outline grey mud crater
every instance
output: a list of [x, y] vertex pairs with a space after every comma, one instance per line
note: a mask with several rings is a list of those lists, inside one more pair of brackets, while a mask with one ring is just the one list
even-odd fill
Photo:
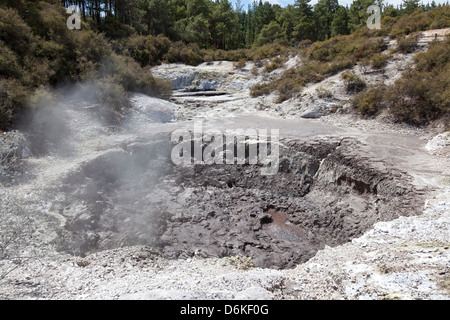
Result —
[[260, 175], [261, 167], [256, 165], [206, 165], [176, 166], [170, 161], [171, 144], [169, 134], [159, 133], [147, 138], [148, 142], [130, 142], [103, 153], [98, 157], [86, 162], [65, 177], [58, 186], [49, 188], [48, 192], [54, 196], [53, 209], [65, 218], [64, 226], [58, 231], [57, 249], [74, 255], [85, 256], [103, 250], [136, 245], [148, 245], [160, 250], [166, 257], [173, 259], [238, 256], [251, 257], [256, 267], [273, 268], [291, 268], [312, 258], [316, 252], [326, 246], [340, 245], [360, 236], [377, 222], [391, 220], [400, 216], [418, 214], [423, 202], [405, 173], [376, 166], [365, 156], [359, 142], [353, 138], [321, 137], [302, 139], [282, 139], [280, 143], [280, 170], [275, 176]]

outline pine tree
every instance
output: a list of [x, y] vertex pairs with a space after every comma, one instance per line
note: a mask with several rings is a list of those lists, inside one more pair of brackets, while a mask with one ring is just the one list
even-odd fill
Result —
[[339, 7], [338, 0], [319, 0], [314, 8], [314, 13], [316, 24], [316, 30], [319, 40], [323, 40], [328, 39], [331, 35], [331, 25], [334, 18], [335, 13]]
[[285, 35], [285, 37], [288, 43], [291, 43], [293, 39], [294, 29], [296, 23], [295, 18], [295, 8], [291, 5], [289, 5], [281, 11], [277, 16], [277, 20], [279, 23]]
[[368, 7], [373, 4], [374, 0], [355, 0], [350, 7], [349, 14], [349, 27], [351, 32], [355, 31], [356, 30], [365, 24], [370, 15], [367, 12]]
[[296, 0], [294, 5], [295, 11], [295, 19], [297, 23], [294, 27], [293, 36], [297, 41], [301, 41], [306, 39], [314, 41], [317, 37], [315, 30], [314, 18], [313, 14], [313, 10], [310, 4], [309, 5], [310, 0]]
[[348, 28], [349, 18], [348, 13], [346, 8], [342, 6], [340, 6], [336, 12], [334, 16], [334, 18], [331, 25], [331, 36], [342, 35], [350, 34], [349, 33], [349, 26]]
[[419, 8], [419, 6], [420, 0], [403, 0], [403, 4], [404, 12], [405, 14], [409, 14], [413, 12], [415, 9]]

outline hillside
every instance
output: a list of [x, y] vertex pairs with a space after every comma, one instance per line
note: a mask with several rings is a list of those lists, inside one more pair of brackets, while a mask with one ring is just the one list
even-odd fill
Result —
[[[171, 94], [168, 86], [152, 76], [149, 68], [162, 63], [182, 63], [194, 65], [204, 62], [227, 60], [243, 65], [249, 60], [260, 66], [268, 59], [265, 71], [277, 69], [291, 55], [302, 55], [304, 67], [289, 68], [272, 83], [257, 83], [252, 90], [252, 96], [278, 91], [279, 103], [299, 93], [306, 84], [320, 81], [341, 71], [359, 65], [367, 69], [383, 71], [384, 62], [394, 53], [385, 51], [386, 38], [401, 40], [400, 52], [414, 51], [415, 42], [413, 32], [450, 27], [449, 6], [422, 6], [411, 0], [402, 10], [387, 6], [383, 11], [380, 30], [369, 30], [364, 26], [368, 15], [360, 7], [364, 1], [358, 0], [348, 9], [338, 6], [337, 1], [320, 1], [314, 8], [304, 1], [285, 8], [261, 2], [246, 11], [235, 9], [225, 0], [218, 3], [206, 0], [172, 1], [166, 6], [161, 1], [151, 0], [141, 2], [119, 1], [80, 1], [81, 30], [69, 30], [65, 24], [69, 16], [59, 2], [51, 0], [34, 2], [5, 0], [0, 3], [0, 19], [0, 129], [13, 129], [26, 112], [40, 107], [36, 103], [40, 96], [58, 94], [51, 89], [59, 88], [64, 92], [64, 85], [89, 83], [97, 89], [96, 102], [101, 105], [106, 118], [117, 122], [122, 115], [120, 111], [130, 107], [125, 96], [131, 91], [166, 97]], [[369, 88], [355, 98], [354, 107], [363, 114], [371, 116], [385, 109], [390, 109], [399, 121], [422, 125], [448, 114], [448, 59], [445, 55], [448, 50], [448, 42], [444, 42], [431, 52], [417, 57], [421, 69], [408, 75], [390, 88]], [[410, 83], [407, 78], [433, 78], [424, 88], [420, 82]], [[403, 102], [392, 101], [399, 91], [406, 96]], [[202, 24], [207, 38], [195, 38], [203, 33]], [[439, 64], [426, 65], [431, 58]], [[322, 23], [321, 16], [327, 16], [327, 23]], [[370, 99], [375, 94], [382, 100]], [[161, 16], [153, 16], [156, 9]], [[128, 16], [135, 11], [135, 16]]]

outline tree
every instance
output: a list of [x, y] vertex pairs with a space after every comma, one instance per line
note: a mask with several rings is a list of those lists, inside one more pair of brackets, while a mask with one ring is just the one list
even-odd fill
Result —
[[339, 7], [338, 0], [319, 0], [314, 8], [314, 13], [316, 24], [316, 29], [317, 35], [319, 40], [323, 40], [328, 39], [331, 35], [331, 25], [334, 18], [335, 13]]
[[342, 35], [349, 34], [349, 29], [348, 25], [349, 21], [348, 13], [346, 8], [342, 6], [340, 6], [336, 12], [334, 16], [334, 18], [331, 25], [331, 36]]
[[138, 0], [139, 7], [143, 12], [143, 22], [147, 27], [147, 34], [156, 35], [162, 34], [167, 35], [171, 35], [173, 27], [173, 18], [171, 12], [171, 6], [164, 0]]
[[301, 41], [307, 39], [314, 41], [317, 37], [315, 31], [313, 12], [311, 5], [309, 4], [310, 0], [296, 0], [294, 5], [295, 9], [295, 19], [297, 23], [294, 27], [293, 35], [296, 41]]
[[389, 4], [385, 6], [382, 14], [384, 16], [396, 17], [400, 15], [400, 11], [393, 6], [392, 4]]
[[412, 13], [415, 9], [419, 8], [419, 6], [420, 0], [403, 0], [403, 3], [404, 13], [408, 14]]
[[209, 39], [210, 39], [209, 24], [207, 20], [202, 13], [189, 19], [188, 18], [188, 23], [185, 30], [184, 40], [187, 42], [193, 42], [198, 44], [203, 47], [207, 47]]
[[211, 7], [210, 6], [210, 1], [206, 0], [186, 0], [187, 17], [193, 17], [198, 16], [202, 14], [205, 18], [208, 18], [210, 14]]
[[231, 3], [227, 0], [220, 0], [212, 4], [212, 9], [209, 21], [210, 27], [210, 31], [213, 43], [215, 47], [223, 49], [234, 47], [239, 38], [239, 30], [238, 26], [239, 20], [236, 12], [233, 11]]
[[289, 5], [277, 14], [277, 20], [279, 23], [288, 43], [289, 43], [293, 40], [294, 28], [296, 24], [295, 17], [295, 10], [294, 6], [290, 5]]
[[276, 40], [283, 39], [285, 35], [282, 30], [281, 27], [278, 22], [274, 21], [271, 21], [271, 22], [263, 27], [256, 42], [257, 45], [261, 45], [273, 43]]
[[[370, 14], [367, 13], [367, 8], [375, 2], [372, 0], [355, 0], [350, 7], [349, 14], [349, 27], [351, 32], [352, 32], [358, 29], [362, 26], [366, 24]], [[378, 3], [380, 6], [382, 3], [380, 0]]]

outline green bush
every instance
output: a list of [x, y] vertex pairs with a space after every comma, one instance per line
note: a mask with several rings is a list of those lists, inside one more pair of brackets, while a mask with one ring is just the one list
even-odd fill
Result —
[[450, 112], [450, 39], [442, 42], [435, 42], [430, 45], [428, 51], [417, 54], [414, 58], [416, 65], [415, 69], [405, 72], [402, 78], [397, 81], [389, 90], [386, 99], [392, 113], [398, 121], [406, 122], [417, 125], [422, 125], [436, 119], [441, 116], [448, 116]]
[[235, 63], [235, 67], [239, 69], [240, 69], [244, 68], [246, 64], [246, 60], [244, 59], [240, 59], [239, 61]]
[[273, 88], [271, 88], [270, 84], [266, 83], [261, 83], [263, 84], [256, 84], [250, 88], [250, 96], [252, 97], [256, 97], [269, 94], [269, 93], [273, 91]]
[[286, 61], [286, 59], [280, 56], [278, 56], [276, 57], [270, 61], [265, 63], [264, 68], [264, 72], [270, 73], [271, 72], [282, 67]]
[[171, 47], [171, 43], [169, 39], [161, 35], [157, 37], [150, 36], [134, 36], [127, 39], [127, 44], [126, 44], [128, 51], [133, 58], [140, 63], [142, 67], [149, 66], [153, 66], [161, 63], [164, 59], [168, 52]]
[[[133, 55], [144, 65], [153, 65], [161, 61], [171, 45], [170, 41], [163, 36], [153, 37], [133, 37], [128, 44], [120, 39], [113, 42], [114, 48], [123, 55], [114, 53], [112, 43], [101, 33], [93, 31], [88, 23], [82, 22], [82, 30], [68, 30], [66, 25], [67, 15], [63, 7], [56, 2], [48, 1], [27, 2], [26, 10], [18, 5], [19, 11], [0, 5], [0, 129], [10, 128], [17, 113], [36, 106], [30, 98], [37, 89], [50, 85], [57, 85], [63, 82], [91, 81], [100, 87], [101, 99], [113, 114], [127, 107], [125, 91], [136, 91], [164, 97], [170, 95], [171, 87], [167, 82], [154, 78], [148, 68], [144, 68], [134, 60]], [[191, 52], [181, 52], [181, 57], [186, 60], [193, 60]], [[105, 20], [106, 25], [114, 27], [114, 21]], [[190, 46], [187, 48], [200, 55], [197, 49]], [[145, 50], [152, 50], [146, 57]]]
[[116, 17], [112, 16], [108, 16], [104, 18], [101, 24], [97, 27], [99, 32], [104, 33], [107, 38], [112, 39], [117, 39], [129, 37], [135, 33], [135, 30], [131, 27], [127, 25], [120, 23]]
[[[368, 38], [370, 37], [353, 35], [343, 36], [339, 35], [328, 40], [314, 43], [306, 47], [301, 53], [306, 61], [304, 65], [292, 68], [282, 73], [279, 77], [272, 81], [270, 87], [278, 91], [279, 95], [278, 103], [292, 97], [295, 94], [301, 91], [306, 84], [319, 82], [323, 80], [327, 77], [354, 66], [359, 61], [366, 60], [383, 51], [386, 47], [384, 40], [380, 37]], [[365, 82], [358, 77], [354, 76], [346, 79], [349, 92], [355, 93], [365, 89]], [[260, 88], [255, 88], [255, 91], [260, 92]]]
[[347, 93], [357, 93], [365, 89], [366, 85], [365, 81], [358, 76], [348, 71], [345, 71], [345, 72], [341, 74], [341, 78], [342, 78], [346, 86], [346, 89]]
[[37, 39], [32, 32], [31, 28], [24, 22], [16, 10], [9, 8], [4, 8], [0, 7], [0, 40], [4, 42], [10, 48], [20, 57], [25, 56], [29, 51], [33, 49], [33, 46]]
[[21, 78], [23, 71], [21, 67], [16, 54], [4, 44], [4, 42], [0, 40], [0, 74], [4, 76], [9, 77]]
[[395, 38], [400, 38], [415, 32], [423, 31], [433, 29], [437, 29], [450, 27], [450, 6], [445, 6], [437, 7], [427, 11], [423, 11], [421, 8], [417, 9], [412, 13], [395, 19], [395, 22], [391, 21], [395, 18], [388, 19], [390, 20], [383, 19], [382, 27], [389, 36]]
[[351, 102], [354, 108], [356, 108], [359, 112], [365, 116], [373, 116], [378, 114], [383, 108], [383, 102], [385, 89], [383, 85], [379, 87], [369, 88], [368, 90], [361, 92], [357, 94], [352, 98]]
[[398, 39], [397, 42], [397, 48], [396, 50], [401, 53], [405, 54], [413, 52], [417, 47], [418, 37], [417, 35], [408, 35], [410, 36], [405, 36]]
[[377, 69], [381, 69], [385, 67], [387, 62], [387, 60], [389, 57], [389, 55], [378, 53], [380, 54], [375, 54], [371, 57], [370, 61], [372, 68]]
[[0, 79], [0, 128], [5, 129], [10, 127], [12, 123], [15, 113], [21, 111], [31, 93], [31, 90], [23, 86], [19, 80], [13, 79]]
[[324, 99], [331, 98], [333, 97], [333, 93], [327, 89], [322, 87], [320, 87], [316, 89], [316, 93], [318, 97]]
[[432, 43], [427, 51], [416, 54], [414, 58], [416, 64], [415, 68], [407, 71], [392, 85], [388, 87], [382, 86], [371, 88], [354, 96], [352, 103], [355, 108], [364, 115], [375, 115], [385, 107], [397, 122], [405, 122], [414, 125], [424, 125], [440, 117], [448, 118], [450, 114], [450, 66], [450, 39], [445, 41]]
[[344, 59], [344, 60], [332, 62], [328, 64], [326, 68], [324, 73], [327, 75], [333, 75], [343, 70], [353, 67], [355, 64], [355, 62], [350, 59]]
[[102, 77], [110, 77], [126, 91], [142, 92], [143, 93], [158, 96], [169, 96], [171, 92], [171, 85], [166, 81], [160, 80], [153, 77], [149, 68], [142, 68], [135, 60], [130, 57], [128, 57], [112, 54], [109, 59], [106, 59], [102, 68]]
[[336, 36], [328, 40], [314, 43], [305, 51], [305, 56], [311, 60], [315, 60], [319, 61], [328, 62], [351, 60], [356, 62], [361, 59], [383, 51], [386, 47], [386, 45], [383, 38], [377, 37], [372, 38], [364, 36], [358, 36], [356, 33], [351, 35], [344, 35]]
[[407, 76], [400, 79], [387, 91], [386, 99], [389, 110], [396, 120], [400, 122], [406, 122], [415, 125], [423, 125], [436, 118], [441, 114], [441, 110], [437, 106], [433, 104], [424, 79], [414, 78], [416, 77]]
[[190, 65], [197, 65], [204, 62], [203, 56], [203, 52], [200, 48], [196, 43], [191, 43], [187, 45], [180, 41], [179, 41], [172, 44], [165, 55], [163, 59], [171, 63], [180, 62]]

